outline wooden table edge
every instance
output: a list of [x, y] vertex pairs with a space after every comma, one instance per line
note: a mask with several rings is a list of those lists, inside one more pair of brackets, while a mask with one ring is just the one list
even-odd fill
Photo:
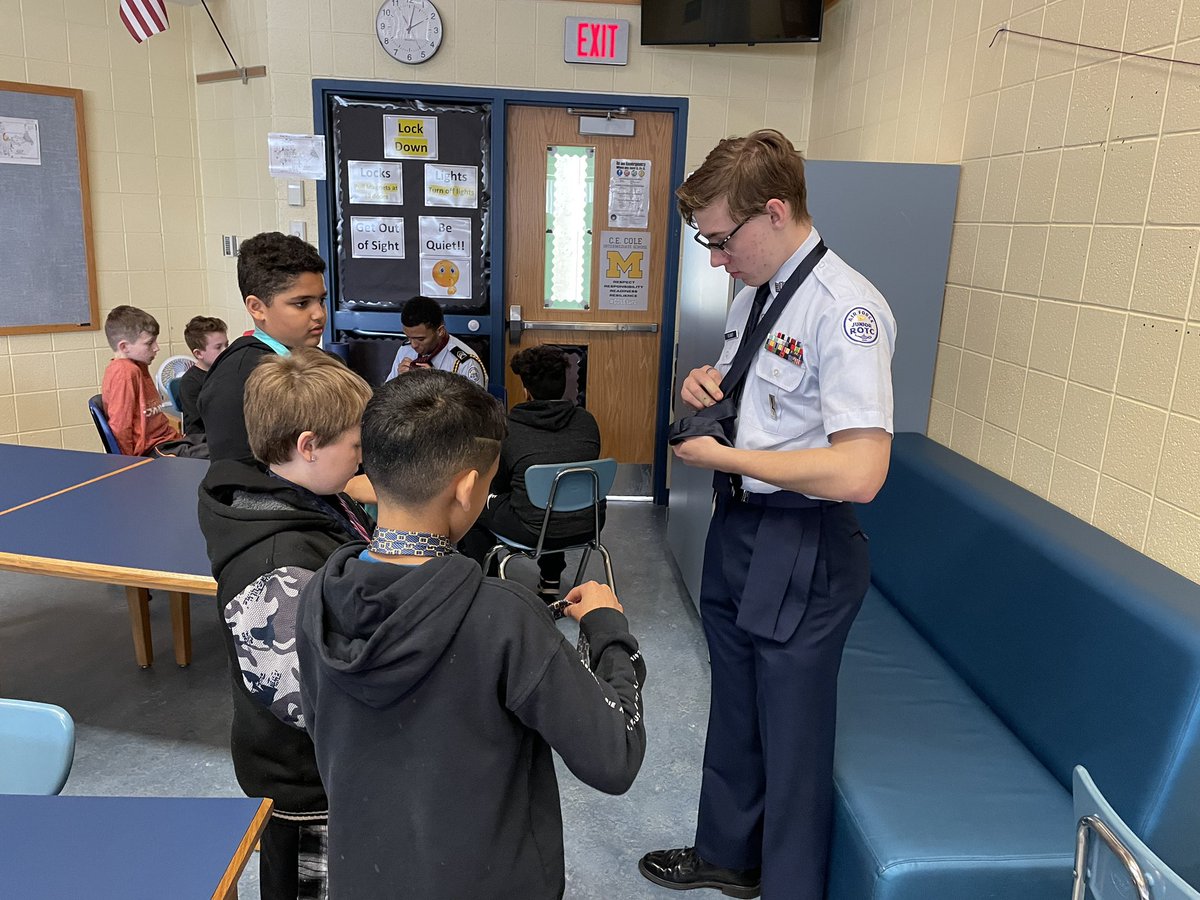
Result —
[[212, 896], [213, 900], [226, 900], [226, 898], [236, 897], [236, 889], [239, 878], [269, 820], [273, 805], [273, 800], [263, 797], [251, 822], [241, 840], [221, 880]]
[[70, 579], [124, 586], [206, 595], [216, 595], [217, 584], [211, 577], [86, 562], [57, 558], [0, 552], [0, 569], [28, 574], [57, 576]]

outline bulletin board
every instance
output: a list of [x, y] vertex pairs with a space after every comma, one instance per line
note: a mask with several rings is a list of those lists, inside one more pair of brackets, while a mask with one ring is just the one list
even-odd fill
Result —
[[91, 330], [100, 327], [83, 118], [83, 95], [81, 90], [0, 81], [0, 234], [0, 334], [15, 334]]
[[490, 279], [489, 226], [490, 107], [478, 104], [428, 103], [416, 99], [387, 102], [333, 97], [331, 109], [332, 156], [335, 173], [336, 303], [343, 310], [397, 310], [415, 296], [432, 297], [450, 314], [477, 314], [488, 308]]

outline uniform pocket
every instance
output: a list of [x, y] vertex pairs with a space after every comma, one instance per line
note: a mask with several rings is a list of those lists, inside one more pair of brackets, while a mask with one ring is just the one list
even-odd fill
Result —
[[760, 426], [766, 431], [776, 433], [795, 429], [794, 421], [789, 423], [789, 417], [794, 417], [796, 400], [790, 396], [799, 386], [804, 376], [805, 367], [785, 360], [773, 354], [763, 351], [758, 354], [755, 366], [755, 374], [763, 383], [755, 386], [754, 401], [758, 409]]

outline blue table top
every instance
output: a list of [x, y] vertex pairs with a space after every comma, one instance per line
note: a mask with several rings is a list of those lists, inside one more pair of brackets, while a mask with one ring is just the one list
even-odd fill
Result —
[[0, 516], [0, 552], [211, 578], [212, 571], [197, 516], [198, 487], [207, 470], [207, 461], [169, 457], [160, 459]]
[[187, 900], [212, 897], [260, 809], [261, 800], [240, 798], [55, 797], [0, 795], [0, 895], [5, 897], [74, 900], [84, 897], [119, 897], [125, 900]]
[[0, 512], [91, 479], [142, 462], [142, 458], [78, 451], [51, 449], [0, 443]]

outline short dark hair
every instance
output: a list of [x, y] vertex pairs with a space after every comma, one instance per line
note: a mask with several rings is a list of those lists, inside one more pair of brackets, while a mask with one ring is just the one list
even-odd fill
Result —
[[455, 474], [472, 468], [484, 474], [498, 456], [507, 428], [504, 408], [496, 399], [464, 377], [447, 372], [432, 369], [413, 371], [378, 387], [363, 414], [362, 437], [363, 467], [378, 495], [408, 507], [421, 507], [442, 492]]
[[121, 305], [114, 308], [107, 316], [104, 328], [109, 345], [115, 351], [120, 341], [124, 340], [133, 343], [137, 341], [143, 332], [147, 333], [155, 337], [159, 336], [160, 328], [154, 316], [141, 309], [127, 305]]
[[534, 400], [557, 400], [562, 398], [566, 389], [566, 374], [569, 364], [566, 355], [560, 348], [549, 345], [537, 345], [521, 351], [514, 355], [510, 364], [511, 369], [521, 380], [525, 388]]
[[435, 329], [444, 324], [444, 314], [440, 305], [436, 300], [421, 296], [411, 298], [404, 306], [401, 315], [402, 326], [409, 327], [425, 325]]
[[228, 329], [226, 324], [221, 318], [206, 316], [195, 316], [186, 324], [184, 331], [184, 340], [187, 347], [191, 350], [205, 350], [207, 346], [207, 338], [208, 334], [227, 333]]
[[324, 274], [326, 264], [313, 246], [293, 235], [285, 235], [279, 232], [264, 232], [243, 241], [239, 248], [237, 270], [239, 289], [244, 300], [253, 294], [269, 306], [276, 295], [289, 288], [298, 277], [306, 273]]

